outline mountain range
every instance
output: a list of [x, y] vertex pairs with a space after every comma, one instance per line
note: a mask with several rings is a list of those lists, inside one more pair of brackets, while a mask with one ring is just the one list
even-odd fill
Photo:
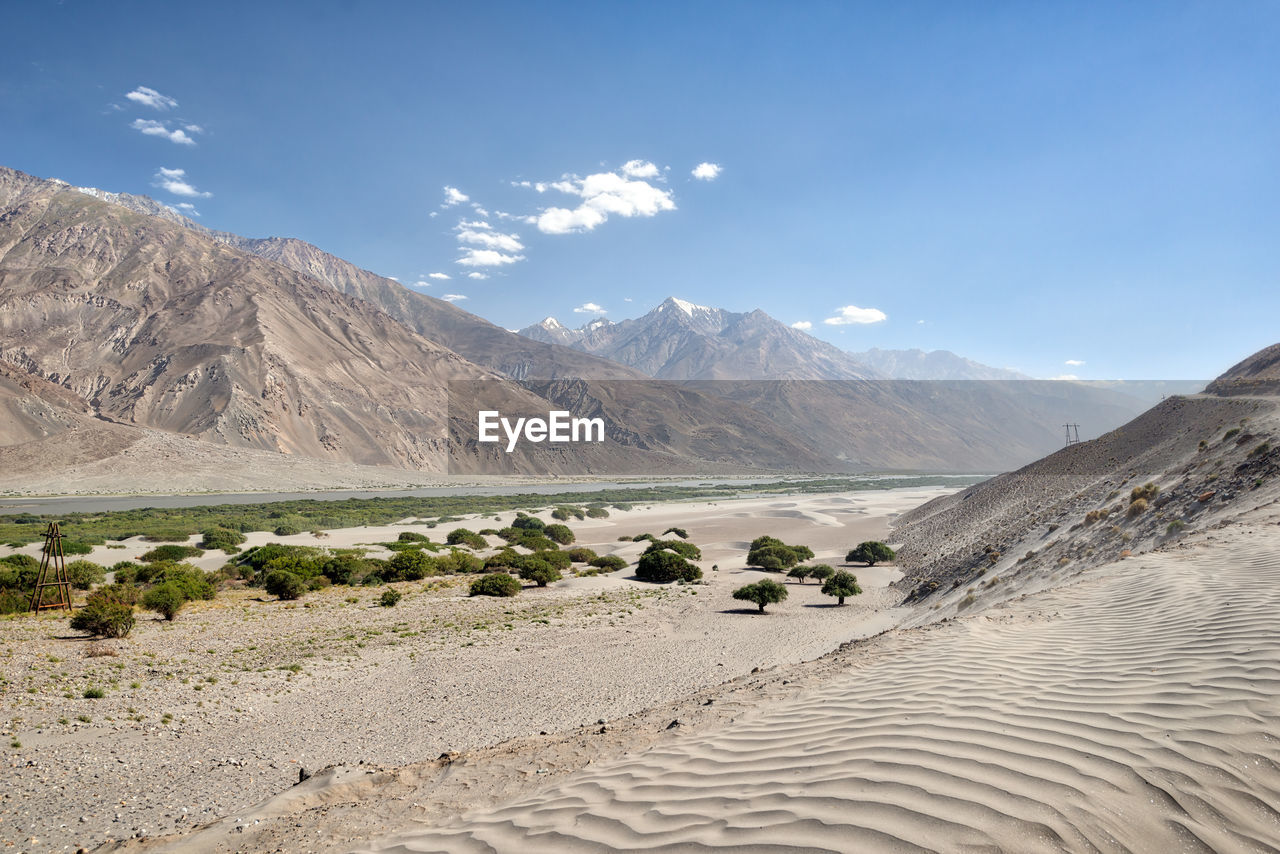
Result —
[[[877, 380], [891, 373], [757, 312], [737, 314], [670, 299], [641, 319], [522, 336], [292, 238], [254, 239], [208, 229], [145, 197], [79, 188], [0, 167], [0, 460], [9, 471], [114, 459], [145, 435], [162, 434], [223, 448], [430, 472], [637, 474], [899, 468], [972, 471], [1006, 468], [1057, 447], [1064, 416], [1097, 424], [1099, 431], [1121, 423], [1141, 408], [1130, 398], [1072, 383], [992, 383], [977, 395], [964, 386]], [[542, 444], [516, 456], [474, 442], [478, 404], [529, 415], [557, 408], [606, 421], [606, 443], [567, 450]]]

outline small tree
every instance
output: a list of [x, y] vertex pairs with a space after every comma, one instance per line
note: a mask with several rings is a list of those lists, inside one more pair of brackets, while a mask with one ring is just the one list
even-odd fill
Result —
[[844, 570], [837, 572], [825, 581], [821, 593], [838, 598], [837, 605], [844, 606], [846, 597], [858, 595], [863, 592], [857, 582], [856, 576]]
[[758, 605], [760, 613], [764, 613], [766, 605], [780, 602], [788, 598], [788, 592], [784, 585], [770, 579], [766, 579], [741, 587], [733, 592], [733, 598], [753, 602]]
[[71, 585], [77, 590], [88, 590], [94, 584], [104, 582], [106, 569], [98, 564], [85, 560], [76, 560], [66, 564], [65, 568]]
[[885, 562], [893, 560], [895, 556], [894, 550], [884, 543], [879, 541], [864, 541], [846, 554], [846, 563], [864, 562], [868, 567], [873, 566], [878, 562]]
[[264, 582], [264, 588], [269, 594], [277, 596], [281, 600], [295, 600], [301, 597], [306, 590], [306, 584], [297, 574], [284, 570], [274, 570], [267, 575]]
[[550, 583], [560, 580], [562, 576], [559, 570], [543, 559], [534, 557], [526, 557], [519, 569], [520, 578], [527, 580], [534, 581], [538, 587], [545, 587]]
[[818, 564], [809, 568], [809, 577], [812, 577], [820, 583], [824, 583], [834, 575], [836, 571], [828, 565], [822, 564]]
[[469, 590], [469, 596], [477, 596], [512, 597], [517, 595], [521, 589], [521, 584], [517, 579], [506, 573], [496, 572], [485, 575], [471, 583]]
[[796, 578], [799, 582], [803, 584], [805, 579], [810, 575], [811, 569], [806, 566], [799, 566], [792, 569], [788, 572], [788, 577]]
[[392, 574], [388, 576], [388, 580], [394, 579], [401, 580], [420, 580], [428, 575], [435, 574], [436, 567], [431, 557], [416, 548], [396, 553], [389, 561], [389, 568]]
[[568, 545], [573, 543], [576, 538], [571, 529], [565, 525], [561, 524], [552, 524], [546, 526], [543, 530], [543, 535], [560, 545]]
[[145, 593], [142, 600], [143, 607], [162, 615], [166, 621], [172, 621], [188, 599], [182, 589], [177, 583], [169, 581], [152, 588]]
[[672, 551], [663, 550], [644, 553], [639, 560], [636, 575], [641, 580], [658, 583], [664, 583], [678, 580], [693, 581], [701, 578], [702, 572], [699, 568]]

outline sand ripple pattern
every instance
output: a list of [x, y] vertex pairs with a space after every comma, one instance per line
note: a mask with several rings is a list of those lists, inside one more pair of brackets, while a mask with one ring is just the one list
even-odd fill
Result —
[[719, 732], [677, 736], [659, 748], [584, 770], [535, 796], [422, 832], [384, 840], [383, 850], [423, 852], [590, 852], [612, 849], [660, 851], [774, 851], [1239, 852], [1280, 851], [1280, 536], [1241, 533], [1232, 545], [1133, 559], [1097, 571], [1079, 583], [952, 624], [887, 636], [829, 684], [758, 710]]

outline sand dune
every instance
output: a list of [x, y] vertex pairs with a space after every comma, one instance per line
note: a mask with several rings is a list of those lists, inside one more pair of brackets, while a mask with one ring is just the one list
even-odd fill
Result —
[[848, 851], [1274, 851], [1280, 841], [1280, 533], [1274, 509], [1268, 518], [1255, 513], [1223, 533], [1198, 538], [1195, 546], [1128, 559], [1091, 572], [1077, 583], [933, 627], [895, 632], [846, 653], [848, 664], [837, 678], [742, 715], [729, 727], [677, 736], [655, 747], [583, 770], [536, 795], [447, 824], [383, 840], [372, 850], [391, 851], [807, 850]]

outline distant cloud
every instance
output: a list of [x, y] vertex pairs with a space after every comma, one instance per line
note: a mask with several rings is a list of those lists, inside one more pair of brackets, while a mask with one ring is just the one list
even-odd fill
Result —
[[445, 294], [440, 298], [445, 301], [452, 302], [460, 301], [468, 299], [465, 295], [457, 294]]
[[424, 280], [420, 279], [414, 283], [413, 287], [422, 288], [426, 288], [430, 287], [430, 283]]
[[624, 217], [651, 217], [662, 211], [674, 210], [676, 206], [671, 193], [637, 177], [657, 176], [657, 167], [645, 161], [630, 161], [617, 172], [594, 173], [585, 177], [567, 176], [551, 184], [518, 182], [517, 186], [530, 187], [540, 193], [551, 189], [583, 200], [573, 208], [554, 206], [543, 209], [540, 213], [525, 218], [525, 222], [535, 225], [542, 233], [553, 234], [581, 233], [594, 230], [612, 215]]
[[480, 267], [494, 267], [508, 265], [525, 259], [523, 255], [517, 255], [505, 254], [493, 249], [479, 249], [462, 247], [463, 255], [455, 262], [461, 266]]
[[459, 242], [513, 253], [525, 249], [517, 234], [506, 234], [493, 231], [486, 223], [478, 223], [482, 228], [467, 227], [475, 224], [463, 223], [458, 228], [457, 238]]
[[184, 202], [182, 203], [177, 203], [172, 206], [187, 215], [199, 217], [200, 214], [193, 204]]
[[1083, 366], [1086, 362], [1082, 360], [1073, 359], [1069, 359], [1064, 362], [1065, 365], [1073, 367]]
[[190, 197], [209, 198], [213, 194], [209, 192], [202, 192], [186, 180], [185, 170], [161, 167], [155, 175], [153, 181], [153, 186], [163, 189], [175, 195]]
[[428, 278], [440, 280], [448, 280], [452, 278], [449, 274], [441, 272], [435, 272], [428, 274]]
[[470, 201], [470, 197], [453, 187], [449, 186], [444, 187], [445, 200], [444, 207], [450, 207]]
[[696, 179], [706, 181], [711, 181], [716, 179], [722, 171], [722, 167], [720, 165], [708, 162], [702, 162], [695, 167], [690, 174]]
[[823, 323], [829, 325], [836, 326], [860, 324], [873, 324], [887, 320], [887, 314], [875, 308], [862, 308], [852, 305], [836, 308], [836, 316], [826, 318]]
[[918, 325], [922, 325], [926, 324], [926, 320], [920, 319], [916, 321], [917, 326]]
[[[159, 136], [177, 144], [190, 145], [196, 145], [195, 140], [189, 136], [184, 129], [169, 129], [166, 123], [153, 120], [137, 119], [130, 125], [145, 135]], [[190, 127], [198, 128], [198, 126], [191, 125]]]
[[203, 133], [204, 128], [203, 130], [202, 126], [195, 124], [184, 124], [183, 127], [184, 130], [194, 133]]
[[472, 271], [467, 273], [467, 278], [477, 280], [484, 280], [489, 278], [488, 274], [476, 271]]
[[1078, 376], [1071, 374], [1063, 374], [1051, 378], [1051, 380], [1060, 381], [1076, 381], [1080, 378]]
[[658, 167], [651, 162], [638, 160], [630, 160], [621, 167], [621, 172], [625, 175], [632, 178], [650, 178], [657, 177], [660, 173]]
[[808, 321], [798, 321], [791, 324], [791, 328], [803, 331], [806, 331], [812, 328], [812, 322]]
[[178, 106], [178, 102], [174, 99], [148, 87], [140, 86], [125, 95], [126, 98], [136, 103], [159, 110], [167, 110]]
[[598, 315], [603, 315], [607, 313], [607, 309], [605, 309], [599, 305], [593, 302], [588, 302], [572, 310], [576, 313]]
[[629, 303], [633, 301], [631, 297], [625, 297], [623, 301]]

